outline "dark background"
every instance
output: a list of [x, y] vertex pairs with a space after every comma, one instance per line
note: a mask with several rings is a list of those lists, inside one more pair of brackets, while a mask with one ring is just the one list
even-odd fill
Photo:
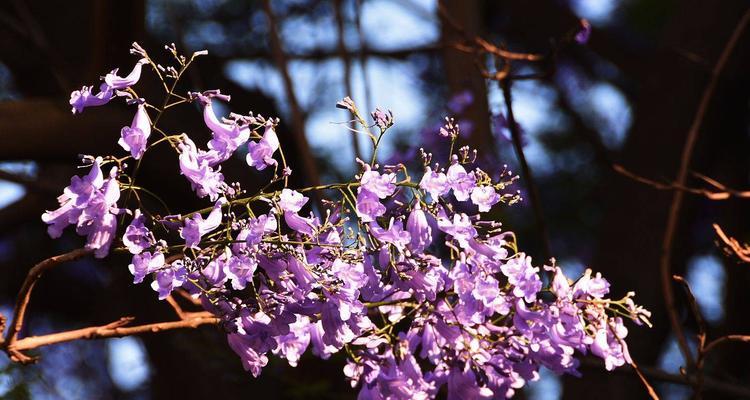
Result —
[[[112, 154], [121, 127], [130, 123], [131, 111], [119, 103], [71, 117], [67, 101], [70, 91], [93, 82], [114, 67], [128, 72], [136, 59], [126, 51], [135, 39], [157, 59], [169, 60], [162, 45], [172, 42], [185, 51], [210, 50], [187, 77], [188, 89], [221, 89], [233, 96], [227, 110], [283, 117], [279, 135], [289, 154], [296, 184], [337, 181], [354, 170], [351, 137], [341, 123], [348, 117], [333, 104], [348, 93], [364, 108], [389, 107], [396, 116], [395, 132], [384, 146], [385, 155], [407, 154], [419, 143], [430, 140], [444, 115], [455, 115], [465, 129], [465, 142], [481, 149], [495, 173], [505, 164], [520, 172], [507, 131], [496, 123], [506, 108], [497, 83], [484, 81], [471, 57], [445, 46], [461, 37], [439, 18], [434, 0], [302, 0], [273, 2], [300, 112], [295, 113], [273, 59], [263, 2], [246, 0], [178, 1], [163, 0], [62, 2], [10, 0], [0, 4], [0, 192], [0, 310], [7, 314], [27, 269], [44, 258], [82, 245], [82, 239], [70, 233], [53, 242], [40, 218], [74, 173], [78, 154]], [[511, 1], [445, 0], [446, 12], [471, 32], [516, 51], [546, 54], [543, 63], [514, 63], [512, 73], [536, 78], [513, 82], [513, 101], [548, 232], [550, 252], [571, 273], [589, 266], [611, 280], [614, 298], [634, 289], [637, 301], [652, 311], [654, 328], [632, 327], [627, 341], [637, 362], [675, 374], [684, 363], [675, 345], [663, 303], [658, 264], [672, 193], [633, 181], [612, 170], [613, 162], [659, 182], [674, 182], [686, 136], [712, 68], [749, 3], [744, 0], [515, 0]], [[52, 399], [355, 398], [341, 372], [342, 358], [324, 362], [307, 355], [296, 369], [276, 359], [254, 380], [213, 327], [132, 338], [73, 343], [40, 349], [41, 362], [23, 368], [0, 358], [0, 397]], [[725, 256], [716, 245], [711, 223], [716, 222], [740, 239], [749, 237], [747, 200], [713, 201], [687, 194], [676, 234], [672, 270], [688, 279], [709, 324], [709, 337], [750, 332], [750, 267]], [[100, 262], [86, 260], [68, 264], [44, 277], [32, 299], [28, 332], [35, 334], [105, 323], [127, 314], [146, 322], [173, 318], [171, 310], [146, 285], [131, 286], [126, 257], [114, 256]], [[750, 32], [745, 31], [725, 67], [701, 127], [690, 168], [735, 188], [748, 188]], [[544, 376], [518, 396], [533, 399], [632, 399], [646, 396], [633, 374], [604, 372], [583, 366], [583, 378]], [[207, 205], [193, 199], [172, 154], [157, 152], [139, 175], [143, 186], [153, 188], [179, 211]], [[526, 201], [496, 214], [508, 229], [518, 232], [521, 247], [542, 263], [545, 247], [530, 204], [525, 180], [518, 183]], [[723, 382], [737, 384], [750, 382], [750, 345], [730, 344], [712, 353], [705, 374]], [[185, 108], [163, 121], [176, 132], [186, 130], [202, 143], [208, 135], [197, 112]], [[239, 157], [223, 168], [230, 180], [240, 180], [248, 188], [259, 183]], [[588, 45], [563, 42], [579, 29], [579, 18], [588, 18], [594, 28]], [[665, 399], [690, 398], [689, 388], [653, 381]], [[681, 318], [692, 341], [696, 323], [685, 308], [683, 292], [675, 287]], [[458, 114], [449, 101], [470, 92], [473, 102]], [[150, 75], [144, 73], [143, 94], [156, 87]], [[305, 158], [313, 156], [317, 170], [303, 167]], [[705, 399], [731, 398], [707, 390]], [[297, 117], [305, 129], [293, 129]], [[704, 184], [691, 176], [691, 187]], [[361, 153], [369, 153], [360, 139]]]

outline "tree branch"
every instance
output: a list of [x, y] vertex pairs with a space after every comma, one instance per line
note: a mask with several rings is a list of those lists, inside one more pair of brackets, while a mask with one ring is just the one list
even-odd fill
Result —
[[10, 348], [14, 345], [23, 326], [27, 307], [30, 300], [31, 294], [36, 283], [44, 273], [62, 263], [79, 259], [91, 253], [92, 250], [81, 248], [57, 256], [51, 257], [35, 265], [28, 273], [18, 294], [9, 330], [5, 338], [4, 346]]
[[[14, 359], [13, 353], [55, 344], [77, 340], [87, 340], [122, 337], [147, 333], [156, 333], [175, 329], [194, 328], [207, 324], [216, 325], [220, 320], [207, 313], [197, 313], [193, 316], [174, 321], [154, 323], [129, 327], [125, 326], [133, 321], [134, 317], [124, 317], [107, 325], [91, 327], [45, 335], [27, 337], [19, 340], [6, 349]], [[16, 358], [14, 361], [20, 362]]]
[[[660, 259], [660, 272], [664, 299], [671, 325], [681, 350], [690, 368], [695, 367], [695, 361], [689, 347], [681, 325], [672, 287], [671, 271], [672, 253], [676, 231], [685, 191], [679, 190], [674, 192], [668, 216], [662, 247], [662, 251]], [[685, 186], [691, 159], [700, 128], [717, 85], [718, 79], [722, 72], [750, 18], [750, 9], [741, 18], [712, 70], [710, 79], [702, 95], [698, 108], [688, 132], [682, 152], [680, 166], [676, 182], [681, 187]]]
[[528, 189], [529, 197], [532, 208], [535, 215], [538, 230], [542, 241], [545, 259], [551, 258], [551, 252], [548, 232], [541, 205], [537, 186], [536, 185], [530, 168], [524, 154], [523, 149], [521, 134], [516, 123], [512, 107], [511, 82], [507, 79], [498, 81], [502, 91], [505, 101], [508, 127], [510, 131], [514, 148], [522, 171], [522, 175]]
[[308, 182], [312, 186], [318, 186], [320, 181], [318, 170], [314, 157], [311, 152], [305, 133], [305, 118], [297, 99], [290, 73], [289, 73], [287, 57], [284, 51], [280, 36], [278, 30], [278, 24], [275, 16], [273, 12], [270, 0], [264, 0], [263, 5], [268, 20], [271, 51], [277, 68], [282, 77], [287, 100], [290, 106], [292, 123], [292, 136], [299, 155], [302, 160], [304, 172]]
[[725, 252], [736, 255], [742, 262], [750, 263], [750, 245], [746, 244], [740, 244], [738, 240], [732, 237], [727, 236], [723, 231], [721, 227], [717, 224], [713, 224], [713, 227], [720, 239], [728, 248], [724, 248]]

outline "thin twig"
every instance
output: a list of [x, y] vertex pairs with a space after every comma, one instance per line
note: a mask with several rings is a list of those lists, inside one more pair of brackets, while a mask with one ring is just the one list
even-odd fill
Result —
[[713, 227], [720, 239], [728, 248], [725, 249], [725, 252], [733, 254], [737, 256], [740, 260], [745, 262], [750, 263], [750, 245], [745, 243], [741, 244], [738, 240], [725, 234], [722, 229], [718, 224], [712, 224]]
[[704, 347], [704, 353], [708, 353], [715, 348], [720, 345], [725, 343], [734, 342], [739, 342], [750, 343], [750, 335], [728, 335], [717, 338]]
[[537, 187], [534, 180], [531, 170], [524, 155], [521, 134], [518, 129], [515, 119], [512, 106], [511, 83], [509, 80], [505, 79], [498, 82], [502, 90], [506, 107], [507, 121], [511, 135], [514, 148], [517, 155], [522, 172], [522, 176], [527, 186], [531, 205], [534, 213], [539, 234], [542, 240], [545, 259], [551, 258], [551, 251], [548, 233], [541, 205]]
[[304, 114], [298, 102], [289, 70], [288, 65], [287, 57], [284, 51], [280, 36], [278, 30], [278, 23], [272, 9], [270, 0], [264, 0], [263, 4], [269, 25], [270, 46], [276, 66], [282, 77], [286, 96], [291, 110], [292, 128], [292, 136], [303, 165], [304, 173], [309, 184], [313, 186], [319, 185], [320, 180], [317, 166], [308, 144], [305, 132], [305, 119]]
[[704, 382], [703, 365], [704, 357], [705, 353], [704, 348], [707, 336], [707, 326], [700, 310], [696, 299], [687, 281], [682, 277], [678, 275], [673, 275], [672, 279], [681, 284], [684, 288], [690, 309], [698, 325], [698, 332], [697, 337], [698, 341], [696, 363], [695, 373], [696, 379], [694, 383], [694, 400], [700, 400], [702, 396], [702, 390]]
[[[660, 261], [660, 269], [663, 294], [672, 329], [677, 339], [680, 349], [684, 356], [689, 367], [693, 367], [695, 363], [681, 325], [672, 287], [671, 273], [672, 251], [685, 191], [679, 190], [674, 192], [667, 220]], [[679, 171], [676, 182], [680, 187], [684, 187], [688, 176], [689, 166], [699, 131], [722, 72], [750, 18], [750, 9], [741, 18], [720, 56], [713, 69], [708, 83], [703, 93], [696, 113], [689, 129], [682, 153]]]
[[720, 201], [732, 198], [750, 198], [750, 191], [742, 191], [730, 188], [707, 176], [693, 172], [694, 175], [715, 187], [720, 188], [721, 191], [716, 191], [700, 188], [694, 188], [683, 185], [676, 182], [665, 183], [641, 176], [630, 171], [621, 165], [617, 164], [611, 164], [613, 170], [629, 178], [658, 190], [681, 191], [702, 196], [710, 200]]

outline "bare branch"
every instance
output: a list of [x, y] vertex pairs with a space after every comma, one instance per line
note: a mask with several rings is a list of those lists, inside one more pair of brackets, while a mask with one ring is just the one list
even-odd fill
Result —
[[737, 256], [742, 262], [750, 263], [750, 245], [745, 243], [741, 244], [738, 240], [725, 234], [722, 229], [718, 224], [713, 224], [713, 227], [722, 242], [728, 247], [723, 250], [729, 254], [733, 254]]
[[4, 345], [8, 347], [12, 347], [16, 341], [24, 323], [25, 315], [32, 291], [36, 283], [44, 273], [62, 263], [79, 259], [91, 253], [92, 250], [81, 248], [60, 255], [49, 258], [35, 265], [28, 273], [18, 294], [9, 330], [6, 336]]
[[512, 106], [511, 83], [508, 79], [499, 81], [498, 82], [503, 92], [506, 108], [508, 126], [510, 131], [514, 148], [517, 155], [522, 172], [522, 175], [528, 189], [529, 197], [532, 208], [534, 212], [537, 225], [544, 248], [545, 255], [545, 259], [551, 258], [551, 252], [547, 227], [545, 221], [537, 187], [534, 180], [531, 170], [526, 160], [523, 149], [521, 134], [516, 123]]
[[[134, 317], [124, 317], [107, 325], [91, 327], [45, 335], [27, 337], [17, 341], [14, 345], [7, 348], [8, 353], [24, 351], [55, 344], [77, 340], [89, 340], [107, 338], [114, 338], [149, 333], [155, 333], [177, 329], [194, 328], [204, 325], [215, 325], [219, 323], [219, 318], [205, 315], [201, 312], [200, 315], [174, 321], [154, 323], [129, 327], [125, 326], [133, 321]], [[13, 359], [18, 362], [25, 362], [19, 360]]]
[[[671, 275], [672, 251], [685, 191], [679, 190], [674, 192], [670, 208], [663, 241], [660, 262], [660, 270], [663, 294], [671, 325], [681, 350], [689, 367], [695, 367], [695, 361], [686, 340], [679, 318], [672, 289]], [[750, 9], [740, 19], [724, 49], [712, 70], [710, 79], [702, 95], [698, 108], [688, 132], [685, 144], [682, 151], [680, 167], [676, 182], [677, 186], [684, 187], [688, 176], [690, 162], [699, 131], [721, 74], [741, 35], [750, 20]]]

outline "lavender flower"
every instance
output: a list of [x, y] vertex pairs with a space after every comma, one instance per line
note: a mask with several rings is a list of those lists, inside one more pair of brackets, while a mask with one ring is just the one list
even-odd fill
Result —
[[475, 187], [471, 192], [471, 199], [474, 204], [477, 205], [480, 212], [486, 212], [490, 210], [492, 206], [496, 204], [500, 201], [500, 197], [492, 186], [485, 185]]
[[145, 108], [145, 104], [139, 104], [136, 114], [132, 122], [130, 127], [123, 127], [121, 130], [121, 137], [118, 143], [125, 151], [129, 151], [134, 159], [138, 160], [142, 157], [146, 149], [147, 141], [151, 132], [151, 123]]
[[58, 198], [59, 208], [54, 211], [47, 211], [42, 216], [42, 220], [49, 225], [48, 232], [53, 239], [61, 236], [63, 229], [71, 224], [75, 224], [77, 234], [87, 236], [86, 248], [93, 250], [96, 258], [104, 258], [108, 253], [116, 231], [116, 216], [120, 211], [116, 205], [120, 195], [119, 184], [116, 180], [117, 168], [112, 168], [108, 178], [104, 180], [100, 166], [103, 159], [96, 158], [89, 174], [84, 177], [73, 176], [71, 183]]
[[165, 258], [163, 253], [159, 252], [149, 253], [151, 252], [141, 252], [143, 253], [133, 255], [132, 263], [128, 267], [129, 270], [134, 277], [133, 283], [137, 284], [142, 282], [146, 275], [156, 271], [165, 265]]
[[222, 198], [217, 202], [207, 218], [205, 220], [199, 212], [190, 217], [185, 219], [184, 225], [180, 230], [180, 235], [185, 241], [187, 247], [197, 249], [203, 235], [216, 229], [221, 223], [222, 216], [221, 207], [227, 201]]
[[273, 158], [273, 154], [279, 149], [279, 141], [272, 123], [267, 123], [265, 131], [262, 138], [259, 142], [252, 142], [248, 143], [248, 153], [246, 157], [246, 160], [249, 166], [254, 167], [258, 170], [264, 170], [267, 166], [277, 165], [277, 161]]
[[153, 245], [155, 241], [151, 232], [145, 225], [145, 216], [141, 213], [140, 209], [136, 209], [134, 215], [133, 219], [126, 229], [122, 239], [123, 243], [128, 249], [131, 254], [140, 254], [145, 249]]

